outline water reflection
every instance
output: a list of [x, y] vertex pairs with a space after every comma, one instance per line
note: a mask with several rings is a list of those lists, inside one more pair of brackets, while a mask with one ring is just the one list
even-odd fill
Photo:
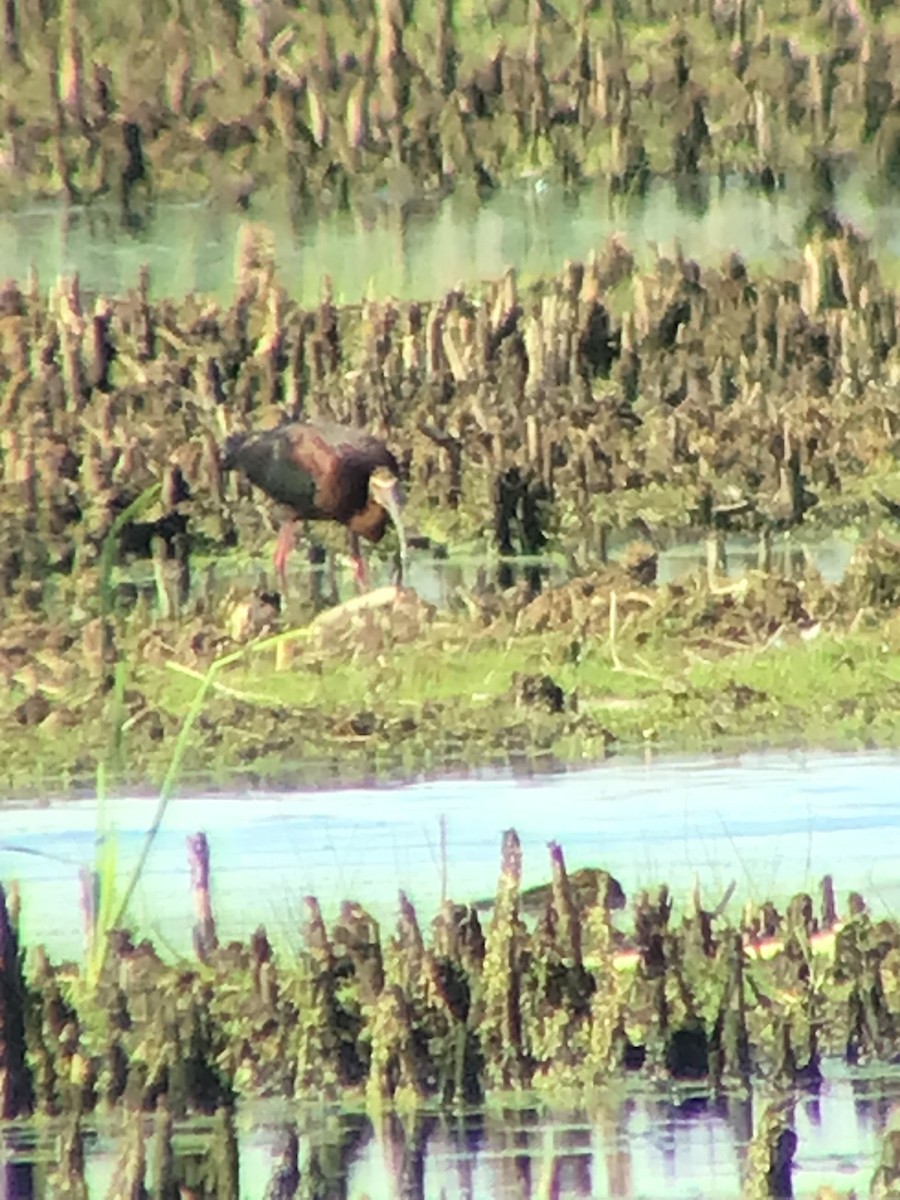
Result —
[[[263, 1103], [242, 1108], [237, 1118], [240, 1195], [285, 1199], [299, 1194], [314, 1200], [559, 1200], [588, 1197], [605, 1198], [716, 1196], [720, 1200], [741, 1196], [749, 1143], [767, 1098], [712, 1097], [700, 1092], [683, 1095], [624, 1090], [622, 1083], [588, 1107], [526, 1107], [501, 1104], [481, 1112], [368, 1116], [358, 1113]], [[877, 1160], [879, 1139], [900, 1093], [900, 1070], [865, 1076], [831, 1063], [819, 1095], [797, 1097], [793, 1116], [798, 1140], [792, 1175], [794, 1196], [812, 1196], [820, 1185], [866, 1190]], [[59, 1193], [58, 1164], [68, 1157], [70, 1175], [78, 1172], [77, 1156], [59, 1154], [73, 1130], [44, 1124], [39, 1135], [23, 1127], [2, 1136], [2, 1196], [42, 1199]], [[220, 1194], [221, 1178], [212, 1164], [222, 1124], [196, 1121], [177, 1125], [171, 1145], [171, 1178], [200, 1200]], [[79, 1133], [87, 1197], [103, 1196], [128, 1176], [126, 1139], [117, 1128], [85, 1126]], [[147, 1124], [147, 1161], [153, 1161], [162, 1125]]]
[[[559, 555], [534, 557], [499, 558], [495, 555], [460, 554], [445, 559], [419, 550], [410, 555], [404, 581], [425, 601], [443, 609], [468, 608], [461, 596], [471, 595], [477, 598], [521, 584], [533, 595], [601, 567], [601, 561], [568, 560]], [[800, 578], [811, 568], [819, 572], [826, 584], [836, 584], [843, 578], [854, 549], [854, 541], [836, 534], [811, 540], [795, 533], [778, 540], [772, 551], [770, 570], [787, 578]], [[331, 554], [320, 554], [317, 562], [306, 562], [298, 554], [290, 572], [290, 584], [298, 598], [317, 611], [357, 595], [352, 572]], [[270, 557], [258, 558], [239, 570], [220, 560], [195, 573], [194, 590], [213, 595], [236, 586], [278, 590]], [[657, 582], [661, 585], [707, 572], [710, 551], [704, 540], [693, 537], [658, 551]], [[730, 535], [720, 548], [717, 577], [736, 579], [760, 566], [760, 544], [750, 536]], [[150, 565], [136, 560], [120, 576], [122, 588], [133, 594], [142, 593], [151, 605], [156, 601], [156, 586]], [[395, 566], [389, 554], [369, 554], [367, 561], [372, 588], [391, 584]], [[623, 557], [632, 540], [625, 533], [609, 538], [608, 559], [613, 563]]]
[[[547, 1200], [559, 1197], [638, 1197], [739, 1196], [754, 1119], [754, 1103], [751, 1099], [657, 1096], [638, 1094], [583, 1110], [503, 1108], [452, 1118], [389, 1119], [360, 1148], [350, 1165], [348, 1195], [375, 1199], [459, 1196], [474, 1200]], [[887, 1110], [900, 1094], [900, 1076], [855, 1081], [838, 1067], [820, 1097], [801, 1099], [795, 1117], [799, 1143], [794, 1172], [795, 1195], [809, 1195], [824, 1181], [846, 1187], [868, 1183], [886, 1113], [873, 1123], [866, 1093], [877, 1089]]]
[[[768, 196], [736, 180], [706, 180], [703, 195], [680, 196], [671, 182], [655, 180], [645, 196], [612, 196], [598, 181], [576, 192], [534, 178], [481, 199], [458, 194], [439, 201], [413, 203], [386, 195], [357, 210], [320, 217], [298, 214], [289, 194], [273, 192], [255, 196], [248, 213], [203, 203], [158, 204], [140, 220], [123, 224], [119, 211], [96, 206], [85, 209], [47, 202], [0, 214], [0, 261], [5, 275], [24, 279], [33, 263], [46, 285], [61, 273], [79, 272], [84, 288], [112, 294], [136, 286], [141, 265], [148, 262], [155, 294], [209, 293], [228, 301], [233, 291], [234, 255], [241, 224], [248, 219], [265, 223], [273, 232], [281, 282], [298, 301], [314, 304], [320, 297], [325, 276], [332, 278], [336, 300], [356, 302], [366, 294], [424, 299], [501, 275], [511, 264], [528, 276], [558, 271], [566, 259], [583, 259], [615, 233], [623, 234], [641, 262], [649, 266], [656, 246], [670, 251], [678, 239], [687, 255], [714, 264], [735, 250], [752, 265], [782, 268], [785, 259], [798, 256], [802, 228], [816, 195], [805, 181]], [[900, 259], [900, 234], [893, 204], [867, 195], [864, 181], [854, 177], [836, 188], [835, 209], [873, 238], [882, 268]]]
[[[408, 564], [406, 582], [423, 599], [442, 608], [451, 607], [459, 593], [470, 592], [476, 596], [522, 584], [535, 594], [547, 586], [557, 586], [600, 567], [600, 561], [567, 561], [558, 556], [486, 560], [482, 557], [439, 559], [413, 553]], [[854, 550], [854, 542], [836, 534], [814, 540], [791, 534], [773, 546], [771, 570], [788, 578], [799, 578], [810, 569], [818, 571], [826, 584], [836, 584], [842, 580]], [[707, 572], [709, 551], [704, 540], [694, 537], [658, 551], [657, 583], [662, 585]], [[759, 567], [760, 544], [750, 536], [732, 535], [723, 541], [717, 576], [734, 580]], [[632, 542], [628, 535], [617, 535], [609, 539], [608, 558], [612, 563], [622, 559]], [[390, 582], [392, 566], [387, 560], [372, 563], [371, 577], [379, 584]], [[334, 595], [344, 600], [350, 596], [351, 578], [347, 572], [337, 584]]]

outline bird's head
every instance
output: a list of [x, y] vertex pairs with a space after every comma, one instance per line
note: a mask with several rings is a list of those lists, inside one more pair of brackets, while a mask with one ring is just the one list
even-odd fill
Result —
[[371, 473], [369, 479], [369, 497], [388, 513], [397, 531], [399, 542], [401, 562], [405, 566], [406, 558], [406, 543], [402, 520], [402, 501], [398, 479], [391, 470], [384, 466], [378, 466]]

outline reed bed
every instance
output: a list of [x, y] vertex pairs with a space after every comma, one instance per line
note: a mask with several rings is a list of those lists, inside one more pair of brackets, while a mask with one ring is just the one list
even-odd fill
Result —
[[764, 1188], [775, 1172], [788, 1177], [796, 1145], [791, 1116], [797, 1094], [817, 1089], [829, 1056], [853, 1065], [894, 1062], [900, 1034], [896, 979], [900, 929], [894, 919], [874, 920], [861, 896], [852, 893], [840, 914], [831, 877], [823, 879], [819, 901], [800, 893], [781, 912], [769, 901], [728, 916], [732, 892], [705, 900], [699, 890], [679, 908], [665, 885], [636, 895], [625, 919], [626, 898], [619, 883], [602, 869], [567, 870], [562, 847], [550, 844], [551, 882], [522, 891], [522, 850], [514, 829], [503, 834], [497, 895], [474, 904], [446, 900], [426, 929], [409, 898], [400, 892], [395, 929], [384, 930], [360, 902], [345, 901], [336, 920], [327, 923], [315, 897], [307, 896], [291, 949], [275, 949], [261, 926], [248, 941], [220, 942], [210, 896], [211, 852], [202, 833], [188, 839], [195, 913], [193, 961], [164, 959], [147, 939], [136, 943], [124, 928], [110, 929], [103, 970], [93, 981], [75, 962], [52, 964], [39, 945], [26, 950], [17, 937], [19, 906], [15, 887], [2, 894], [3, 1118], [67, 1117], [62, 1173], [76, 1181], [80, 1125], [106, 1113], [156, 1113], [152, 1123], [129, 1122], [118, 1195], [134, 1195], [153, 1156], [162, 1175], [175, 1169], [171, 1141], [176, 1122], [198, 1115], [215, 1120], [198, 1195], [236, 1196], [235, 1105], [269, 1096], [366, 1112], [373, 1119], [517, 1102], [596, 1104], [614, 1079], [666, 1088], [683, 1084], [722, 1097], [769, 1094], [748, 1159], [748, 1187]]
[[739, 172], [771, 191], [798, 168], [826, 182], [848, 157], [861, 161], [889, 187], [897, 183], [900, 148], [894, 75], [900, 31], [885, 0], [755, 0], [657, 5], [654, 0], [619, 0], [611, 6], [588, 0], [505, 0], [485, 6], [457, 0], [424, 5], [407, 0], [341, 0], [337, 3], [259, 8], [248, 4], [156, 3], [131, 14], [106, 2], [8, 0], [3, 17], [2, 127], [3, 191], [9, 196], [60, 194], [78, 200], [114, 197], [128, 213], [164, 194], [217, 196], [245, 207], [259, 189], [288, 188], [294, 208], [346, 205], [386, 185], [401, 195], [484, 188], [528, 174], [546, 174], [568, 182], [603, 173], [617, 190], [642, 190], [654, 174], [671, 174], [689, 193], [702, 173]]
[[560, 276], [521, 287], [512, 271], [474, 296], [458, 290], [430, 304], [375, 301], [338, 308], [327, 295], [312, 311], [293, 305], [279, 285], [266, 233], [248, 226], [239, 249], [234, 303], [223, 307], [198, 297], [152, 302], [146, 276], [135, 291], [118, 299], [82, 295], [77, 278], [61, 280], [45, 296], [37, 285], [6, 284], [0, 304], [0, 440], [0, 604], [40, 605], [42, 587], [54, 578], [77, 598], [95, 589], [99, 548], [116, 517], [151, 485], [161, 489], [153, 519], [125, 521], [119, 539], [122, 556], [140, 555], [178, 563], [165, 602], [174, 610], [187, 593], [197, 550], [216, 557], [236, 545], [256, 550], [269, 535], [268, 506], [221, 473], [218, 446], [227, 431], [273, 424], [287, 417], [328, 417], [368, 427], [387, 438], [400, 454], [414, 520], [440, 541], [475, 539], [501, 553], [537, 553], [549, 545], [598, 561], [610, 527], [787, 529], [810, 515], [845, 523], [882, 510], [875, 496], [881, 479], [889, 491], [897, 447], [897, 293], [882, 282], [868, 245], [839, 222], [819, 229], [807, 243], [803, 266], [783, 278], [751, 277], [737, 258], [714, 271], [677, 257], [642, 273], [618, 240], [588, 264], [571, 263]]

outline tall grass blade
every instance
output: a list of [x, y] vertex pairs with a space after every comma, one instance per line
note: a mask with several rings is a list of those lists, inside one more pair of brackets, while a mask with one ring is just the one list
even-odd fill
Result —
[[101, 616], [106, 617], [112, 611], [113, 601], [112, 575], [115, 562], [119, 534], [124, 526], [144, 513], [149, 506], [155, 501], [161, 492], [162, 483], [155, 483], [143, 491], [133, 502], [117, 515], [104, 539], [101, 551], [99, 567], [99, 581], [101, 608]]
[[[107, 760], [98, 762], [96, 777], [97, 823], [93, 878], [95, 899], [87, 971], [88, 984], [93, 987], [102, 971], [108, 931], [114, 927], [123, 909], [116, 903], [117, 851], [116, 833], [110, 806], [107, 782], [109, 768], [120, 770], [123, 760], [125, 713], [124, 699], [128, 665], [121, 657], [117, 660], [111, 702], [112, 730]], [[158, 483], [147, 488], [114, 519], [103, 541], [99, 565], [99, 588], [101, 616], [104, 620], [112, 613], [114, 596], [112, 580], [120, 531], [127, 523], [137, 518], [157, 499], [162, 485]]]

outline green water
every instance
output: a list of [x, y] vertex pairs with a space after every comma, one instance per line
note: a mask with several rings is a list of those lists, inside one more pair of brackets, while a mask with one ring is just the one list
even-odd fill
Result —
[[[687, 255], [713, 265], [735, 250], [752, 266], [777, 268], [797, 257], [811, 197], [802, 180], [770, 198], [737, 182], [710, 181], [701, 202], [681, 203], [673, 185], [657, 180], [646, 197], [613, 197], [598, 183], [573, 193], [534, 177], [485, 199], [455, 195], [439, 202], [405, 202], [387, 195], [354, 212], [297, 219], [288, 196], [272, 193], [255, 198], [249, 211], [231, 211], [204, 204], [161, 204], [127, 228], [115, 210], [74, 208], [50, 202], [0, 214], [0, 276], [24, 279], [34, 265], [44, 286], [61, 274], [78, 272], [85, 288], [114, 295], [135, 285], [142, 264], [149, 264], [154, 293], [175, 296], [195, 291], [227, 300], [232, 292], [236, 249], [242, 225], [249, 219], [271, 229], [280, 279], [297, 301], [315, 303], [328, 276], [337, 301], [356, 301], [368, 294], [402, 299], [435, 297], [460, 283], [470, 287], [515, 267], [526, 277], [558, 271], [567, 259], [584, 259], [614, 234], [622, 236], [640, 261], [650, 264], [657, 248], [671, 252], [678, 240]], [[892, 204], [869, 197], [865, 181], [855, 177], [841, 185], [835, 201], [838, 211], [874, 240], [883, 270], [895, 273], [900, 261], [900, 231]]]

